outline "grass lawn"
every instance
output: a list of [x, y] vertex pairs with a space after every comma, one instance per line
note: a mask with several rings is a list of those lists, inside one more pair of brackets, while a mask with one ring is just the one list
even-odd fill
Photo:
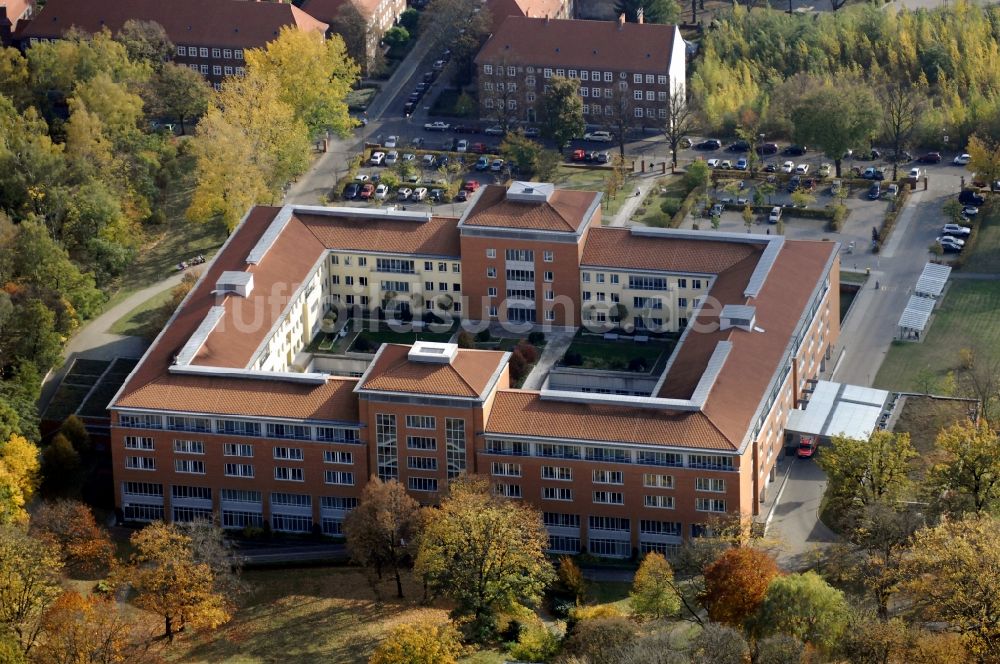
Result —
[[478, 106], [473, 95], [468, 95], [472, 102], [465, 113], [460, 113], [456, 106], [463, 91], [452, 89], [443, 89], [437, 96], [428, 112], [428, 116], [463, 117], [470, 117], [475, 113]]
[[936, 435], [942, 429], [960, 420], [967, 418], [969, 403], [960, 401], [935, 399], [928, 397], [906, 397], [905, 403], [894, 428], [894, 432], [905, 432], [910, 434], [912, 444], [920, 458], [926, 458], [928, 454], [934, 450]]
[[649, 226], [668, 227], [673, 217], [663, 212], [660, 207], [664, 200], [672, 198], [682, 202], [689, 192], [683, 182], [683, 174], [679, 173], [661, 179], [657, 182], [657, 186], [651, 188], [644, 201], [633, 216], [632, 221]]
[[963, 258], [962, 271], [974, 273], [1000, 273], [1000, 206], [988, 204], [981, 209], [981, 218], [976, 236], [976, 241], [971, 253]]
[[446, 620], [447, 612], [444, 608], [420, 605], [421, 586], [407, 575], [404, 579], [405, 600], [396, 600], [387, 576], [383, 591], [384, 603], [376, 604], [371, 590], [358, 569], [331, 567], [302, 570], [250, 570], [242, 576], [252, 590], [232, 621], [215, 631], [182, 635], [167, 650], [168, 660], [190, 664], [254, 664], [261, 663], [304, 664], [316, 662], [365, 663], [373, 650], [395, 626], [424, 618]]
[[628, 363], [634, 358], [646, 359], [647, 370], [651, 370], [663, 354], [669, 354], [675, 342], [652, 339], [645, 344], [638, 344], [631, 341], [608, 341], [595, 337], [585, 337], [577, 336], [567, 350], [564, 358], [572, 353], [580, 353], [583, 361], [579, 367], [585, 369], [628, 371]]
[[993, 362], [1000, 359], [1000, 282], [956, 280], [951, 283], [922, 343], [904, 342], [893, 342], [875, 380], [875, 386], [884, 389], [921, 391], [919, 375], [928, 368], [939, 379], [944, 378], [949, 371], [957, 368], [959, 363], [959, 350], [964, 347], [977, 349], [977, 353], [987, 355], [986, 361]]
[[349, 110], [354, 111], [361, 111], [367, 109], [373, 99], [380, 90], [374, 87], [351, 90], [346, 99]]
[[172, 298], [172, 289], [168, 289], [155, 295], [139, 305], [113, 324], [110, 329], [111, 333], [128, 336], [141, 336], [151, 340], [160, 330], [152, 324], [159, 309]]
[[[602, 192], [606, 191], [605, 182], [610, 169], [602, 168], [579, 168], [564, 166], [559, 166], [553, 181], [560, 188]], [[625, 185], [611, 200], [605, 196], [602, 200], [602, 216], [607, 219], [614, 215], [629, 196], [630, 192], [634, 193], [631, 187], [631, 178], [627, 178]]]
[[631, 588], [631, 584], [623, 581], [589, 581], [587, 585], [586, 600], [586, 605], [616, 604], [620, 608], [627, 612], [629, 608], [629, 592]]
[[382, 343], [401, 344], [411, 344], [418, 340], [434, 342], [448, 342], [454, 333], [450, 330], [445, 332], [422, 331], [396, 332], [385, 325], [381, 325], [377, 331], [365, 329], [359, 333], [351, 349], [357, 350], [358, 341], [364, 339], [363, 344], [367, 342], [369, 350], [360, 352], [374, 352]]

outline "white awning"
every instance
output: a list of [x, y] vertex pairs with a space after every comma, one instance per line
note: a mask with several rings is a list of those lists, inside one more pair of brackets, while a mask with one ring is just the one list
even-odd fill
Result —
[[927, 262], [918, 280], [914, 291], [916, 295], [932, 298], [938, 298], [942, 292], [952, 270], [951, 266]]
[[877, 429], [882, 412], [889, 397], [888, 391], [827, 381], [818, 381], [814, 391], [804, 409], [795, 409], [790, 412], [786, 430], [795, 433], [828, 437], [840, 435], [860, 439], [866, 439]]
[[912, 295], [909, 300], [905, 309], [898, 323], [899, 327], [905, 330], [923, 332], [926, 326], [935, 305], [935, 300], [927, 297], [923, 297], [916, 295]]

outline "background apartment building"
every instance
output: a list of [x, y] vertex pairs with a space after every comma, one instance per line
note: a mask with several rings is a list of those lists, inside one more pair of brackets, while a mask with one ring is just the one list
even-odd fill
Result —
[[625, 113], [630, 127], [662, 127], [667, 118], [667, 106], [671, 91], [685, 91], [685, 46], [677, 26], [636, 23], [555, 19], [512, 16], [507, 18], [488, 40], [476, 57], [480, 118], [487, 119], [507, 118], [512, 122], [539, 123], [542, 113], [542, 96], [554, 76], [578, 81], [586, 123], [600, 126], [611, 125], [619, 114]]
[[262, 47], [276, 39], [282, 27], [289, 26], [304, 30], [325, 33], [329, 26], [291, 4], [241, 0], [173, 0], [166, 2], [155, 0], [48, 0], [35, 18], [18, 28], [15, 38], [24, 49], [35, 43], [58, 40], [69, 30], [73, 28], [92, 34], [108, 29], [115, 35], [128, 20], [152, 21], [161, 24], [175, 47], [174, 61], [199, 72], [217, 88], [225, 76], [244, 74], [245, 67], [245, 50]]
[[364, 25], [364, 56], [359, 59], [359, 64], [366, 73], [376, 56], [382, 39], [386, 32], [395, 25], [407, 7], [406, 0], [307, 0], [300, 5], [304, 11], [331, 26], [331, 31], [335, 32], [338, 24], [350, 23], [351, 11]]
[[[523, 183], [487, 191], [462, 221], [410, 213], [329, 208], [256, 208], [244, 219], [111, 404], [116, 501], [127, 520], [188, 520], [213, 513], [230, 529], [267, 524], [277, 531], [337, 534], [369, 476], [400, 480], [420, 502], [434, 503], [451, 478], [466, 472], [489, 476], [497, 494], [529, 502], [543, 511], [553, 550], [623, 557], [637, 550], [671, 551], [685, 537], [699, 536], [711, 515], [757, 513], [773, 478], [788, 416], [825, 362], [839, 332], [838, 249], [836, 243], [788, 241], [778, 236], [589, 227], [599, 194], [563, 199], [547, 185]], [[555, 298], [587, 307], [597, 293], [644, 299], [643, 313], [663, 311], [664, 328], [680, 333], [668, 363], [627, 395], [599, 388], [610, 378], [595, 373], [583, 388], [547, 381], [537, 392], [510, 388], [507, 352], [459, 349], [451, 343], [383, 344], [373, 356], [346, 358], [361, 367], [350, 375], [337, 375], [304, 348], [347, 295], [388, 301], [407, 290], [382, 281], [405, 282], [426, 300], [425, 282], [441, 280], [466, 318], [479, 320], [473, 299], [518, 322], [529, 297], [518, 291], [490, 306], [489, 283], [553, 288]], [[544, 270], [546, 251], [555, 251], [553, 271], [566, 269], [566, 280], [499, 279], [499, 270]], [[527, 222], [574, 210], [557, 243]], [[644, 332], [633, 305], [625, 322]]]

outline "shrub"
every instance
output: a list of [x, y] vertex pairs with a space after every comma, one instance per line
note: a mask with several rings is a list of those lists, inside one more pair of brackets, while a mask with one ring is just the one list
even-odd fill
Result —
[[683, 202], [681, 198], [669, 197], [663, 200], [660, 205], [661, 211], [667, 215], [672, 216], [680, 209]]
[[457, 339], [457, 344], [459, 348], [469, 349], [474, 347], [474, 338], [467, 330], [463, 330], [459, 332]]
[[568, 352], [564, 355], [562, 363], [566, 366], [581, 366], [583, 363], [583, 359], [581, 354], [577, 352]]
[[526, 364], [533, 364], [537, 362], [538, 358], [538, 351], [534, 346], [527, 342], [521, 341], [517, 346], [514, 351], [515, 354], [520, 354], [524, 360]]
[[540, 620], [535, 623], [522, 626], [516, 643], [509, 646], [509, 652], [512, 658], [522, 661], [539, 662], [546, 662], [552, 659], [558, 652], [560, 645], [559, 637], [552, 633]]
[[356, 339], [353, 345], [354, 350], [361, 352], [368, 352], [371, 348], [371, 343], [365, 336], [359, 335]]
[[592, 664], [619, 664], [622, 649], [636, 638], [636, 626], [630, 621], [621, 617], [609, 617], [581, 621], [575, 624], [564, 644], [564, 652], [584, 659]]
[[545, 334], [540, 331], [534, 331], [529, 333], [528, 340], [531, 344], [536, 345], [544, 343], [545, 339]]
[[394, 629], [378, 647], [369, 659], [369, 664], [407, 664], [413, 662], [433, 662], [443, 664], [453, 664], [462, 651], [458, 630], [449, 622], [438, 624], [428, 621], [418, 624], [405, 624]]
[[489, 342], [491, 339], [491, 335], [489, 329], [485, 328], [476, 334], [475, 339], [478, 342]]

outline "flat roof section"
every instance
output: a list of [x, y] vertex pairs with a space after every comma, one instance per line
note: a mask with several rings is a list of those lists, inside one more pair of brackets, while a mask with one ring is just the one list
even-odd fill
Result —
[[888, 391], [827, 381], [818, 381], [805, 409], [795, 409], [790, 412], [786, 430], [796, 433], [826, 437], [841, 436], [857, 439], [867, 440], [878, 427], [879, 420], [889, 397]]
[[[496, 380], [507, 361], [509, 353], [498, 351], [463, 349], [457, 348], [447, 362], [429, 362], [413, 356], [415, 349], [428, 347], [393, 344], [383, 344], [358, 384], [356, 392], [388, 392], [479, 399]], [[430, 347], [451, 347], [453, 344], [436, 344]]]
[[560, 189], [554, 189], [552, 184], [519, 182], [509, 187], [491, 184], [481, 191], [476, 201], [466, 212], [461, 219], [459, 227], [481, 227], [527, 231], [541, 231], [579, 234], [590, 221], [598, 207], [602, 194], [594, 192]]
[[952, 270], [951, 266], [928, 262], [925, 266], [918, 280], [914, 291], [916, 295], [937, 299], [941, 294]]
[[898, 325], [902, 330], [909, 331], [924, 332], [937, 300], [928, 297], [924, 297], [912, 294], [899, 320]]

